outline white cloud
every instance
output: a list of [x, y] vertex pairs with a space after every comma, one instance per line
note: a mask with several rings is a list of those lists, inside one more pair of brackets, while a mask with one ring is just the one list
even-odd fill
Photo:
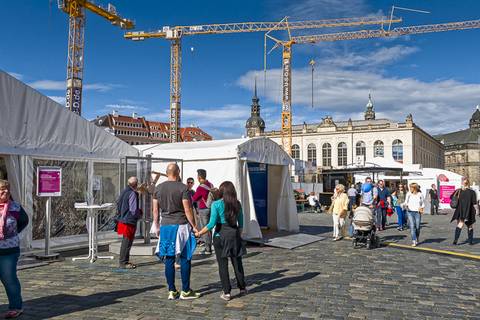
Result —
[[8, 74], [19, 80], [22, 80], [24, 76], [21, 74], [14, 72], [9, 72], [7, 71]]
[[107, 108], [103, 110], [105, 110], [109, 111], [113, 110], [122, 111], [126, 111], [137, 112], [149, 110], [146, 108], [141, 106], [128, 104], [108, 104], [104, 106]]
[[[311, 68], [293, 69], [292, 80], [292, 99], [295, 124], [301, 123], [305, 118], [310, 123], [327, 114], [334, 115], [334, 120], [345, 120], [350, 117], [358, 119], [365, 107], [369, 91], [373, 93], [374, 102], [378, 117], [384, 117], [399, 121], [404, 121], [406, 115], [412, 113], [416, 123], [432, 134], [459, 130], [466, 126], [475, 107], [480, 101], [480, 83], [466, 83], [453, 79], [446, 79], [434, 81], [422, 81], [411, 77], [407, 78], [393, 77], [384, 74], [382, 69], [350, 68], [353, 63], [348, 63], [349, 59], [359, 62], [369, 63], [376, 67], [380, 67], [395, 59], [400, 59], [398, 55], [403, 56], [416, 52], [415, 48], [397, 46], [388, 48], [380, 47], [376, 51], [364, 56], [352, 54], [327, 58], [324, 62], [320, 61], [322, 71], [314, 73], [314, 100], [315, 110], [310, 109], [311, 99]], [[281, 69], [270, 69], [267, 74], [267, 86], [265, 94], [265, 100], [281, 105]], [[250, 90], [255, 75], [259, 71], [249, 71], [237, 80], [239, 85]], [[268, 129], [279, 128], [279, 123], [276, 119], [274, 127], [266, 118]], [[372, 62], [367, 61], [375, 57], [386, 57]], [[275, 117], [280, 118], [280, 110]]]
[[47, 96], [51, 99], [55, 101], [60, 104], [65, 106], [66, 102], [66, 100], [65, 96]]
[[[34, 88], [38, 90], [49, 90], [53, 91], [60, 90], [66, 90], [66, 81], [48, 80], [38, 80], [30, 83], [29, 85]], [[115, 88], [121, 87], [122, 86], [117, 84], [103, 83], [94, 83], [90, 84], [84, 84], [83, 87], [84, 90], [89, 90], [101, 92], [105, 92]]]

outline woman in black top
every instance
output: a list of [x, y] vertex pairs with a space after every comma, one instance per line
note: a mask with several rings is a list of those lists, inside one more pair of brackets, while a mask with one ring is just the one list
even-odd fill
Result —
[[471, 246], [473, 243], [473, 226], [475, 222], [475, 217], [476, 211], [474, 206], [477, 205], [477, 201], [476, 192], [470, 188], [470, 184], [468, 178], [464, 178], [462, 186], [460, 189], [456, 190], [454, 194], [452, 194], [451, 199], [455, 196], [458, 197], [458, 204], [456, 208], [453, 216], [451, 222], [455, 220], [457, 221], [457, 226], [455, 230], [455, 235], [453, 243], [455, 245], [457, 245], [460, 234], [464, 224], [468, 227], [468, 242]]

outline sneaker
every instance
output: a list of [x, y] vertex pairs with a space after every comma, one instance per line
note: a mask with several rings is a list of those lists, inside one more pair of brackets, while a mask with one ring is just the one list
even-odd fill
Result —
[[416, 247], [417, 245], [417, 241], [414, 240], [412, 243], [412, 247]]
[[245, 294], [246, 296], [248, 292], [246, 288], [244, 289], [240, 289], [240, 291], [239, 295], [244, 296]]
[[180, 295], [180, 299], [183, 300], [197, 299], [198, 298], [201, 296], [200, 294], [195, 292], [192, 290], [191, 290], [187, 292], [181, 291]]
[[178, 291], [169, 291], [168, 300], [175, 300], [179, 298], [180, 294]]
[[4, 316], [5, 319], [11, 319], [19, 317], [23, 312], [22, 308], [17, 310], [9, 310]]
[[231, 300], [231, 296], [230, 294], [226, 294], [222, 292], [222, 295], [221, 293], [220, 298], [226, 301], [230, 301]]

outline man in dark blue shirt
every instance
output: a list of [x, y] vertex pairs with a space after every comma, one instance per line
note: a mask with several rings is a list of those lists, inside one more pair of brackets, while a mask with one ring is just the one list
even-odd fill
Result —
[[387, 209], [391, 204], [391, 196], [390, 191], [386, 188], [383, 180], [379, 180], [377, 187], [377, 197], [376, 201], [377, 205], [376, 210], [376, 224], [379, 231], [385, 230], [387, 217]]

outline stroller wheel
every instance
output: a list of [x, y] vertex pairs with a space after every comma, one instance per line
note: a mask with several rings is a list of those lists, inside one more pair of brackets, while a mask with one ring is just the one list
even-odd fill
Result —
[[372, 249], [372, 241], [370, 237], [368, 239], [367, 237], [366, 247], [368, 250]]
[[353, 248], [356, 248], [357, 246], [357, 242], [358, 240], [354, 238], [352, 242]]

